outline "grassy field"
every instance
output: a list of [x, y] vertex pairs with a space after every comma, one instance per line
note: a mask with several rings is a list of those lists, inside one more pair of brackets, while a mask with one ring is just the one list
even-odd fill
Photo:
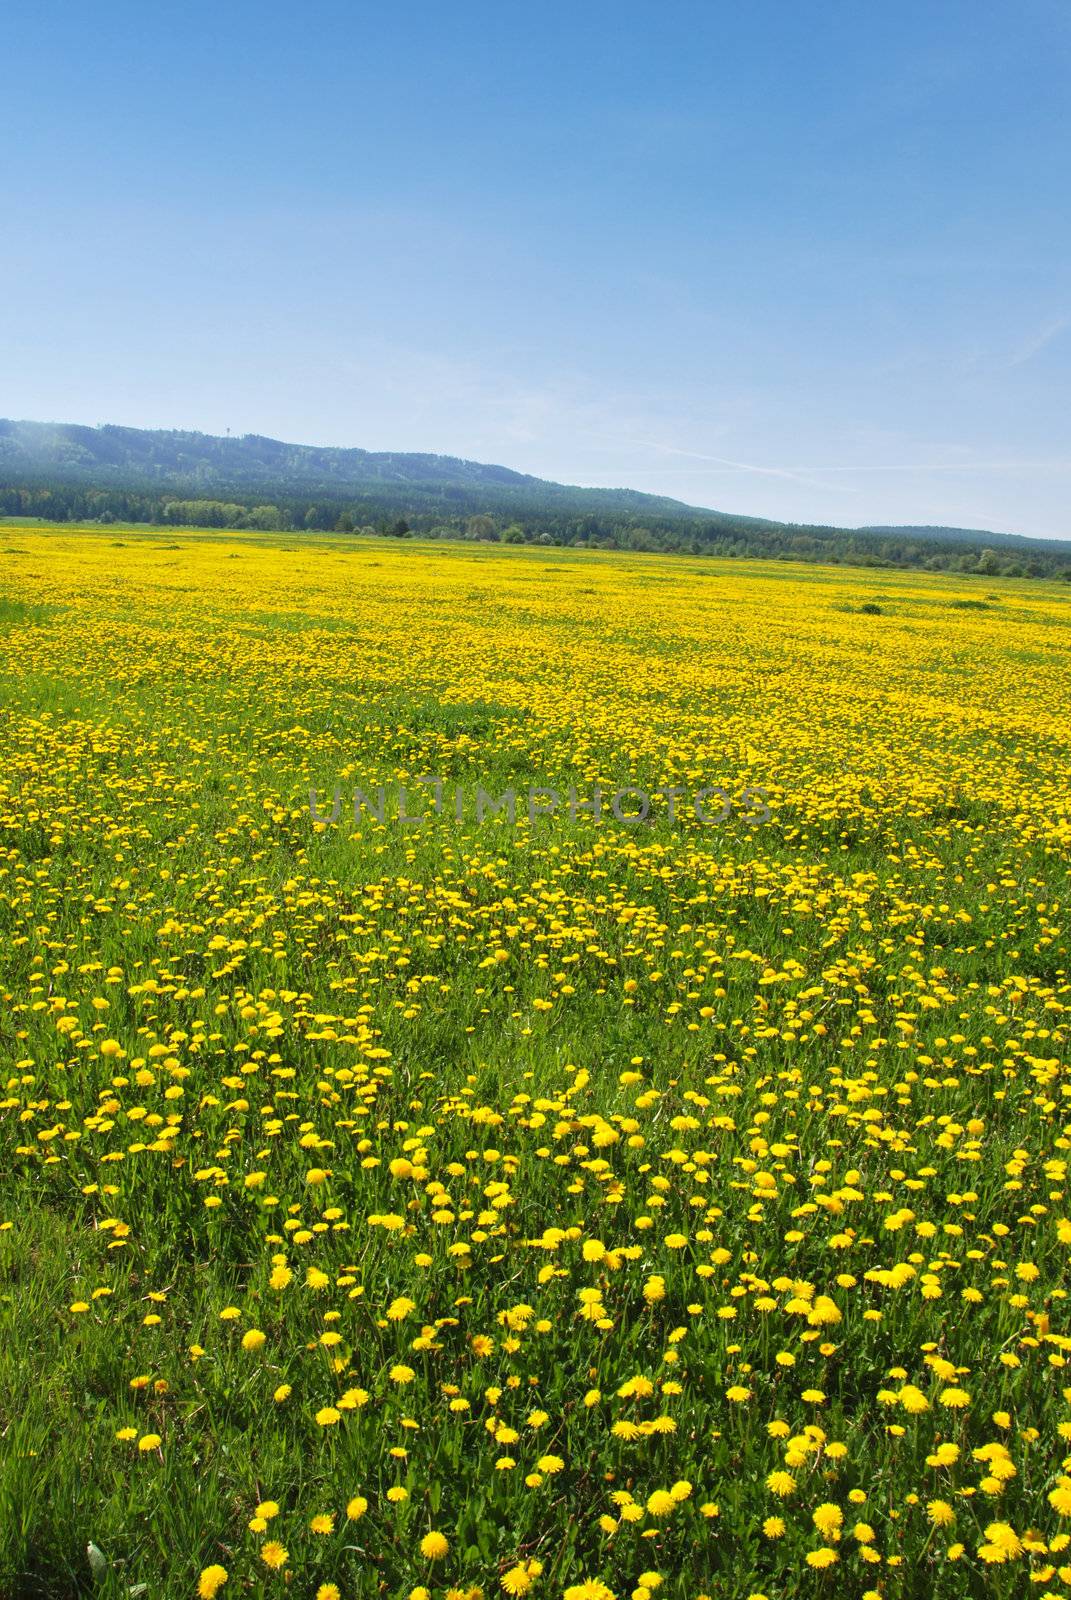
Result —
[[[1071, 843], [1071, 592], [1066, 585], [318, 537], [15, 528], [0, 531], [0, 1596], [251, 1596], [689, 1600], [1071, 1596], [1071, 1382], [1067, 869]], [[681, 791], [638, 822], [568, 810], [595, 787]], [[518, 815], [475, 816], [476, 787], [518, 791]], [[691, 797], [717, 784], [730, 796], [724, 822], [700, 823]], [[527, 818], [530, 785], [559, 791], [555, 814]], [[392, 798], [401, 783], [428, 815], [403, 827]], [[351, 799], [386, 786], [384, 821]], [[310, 787], [324, 812], [340, 785], [339, 821], [312, 820]]]

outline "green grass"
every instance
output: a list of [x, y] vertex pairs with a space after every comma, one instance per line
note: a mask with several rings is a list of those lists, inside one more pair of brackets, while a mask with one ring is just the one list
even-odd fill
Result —
[[[0, 1051], [0, 1597], [193, 1596], [203, 1567], [226, 1566], [225, 1600], [340, 1588], [344, 1600], [483, 1590], [489, 1600], [518, 1561], [542, 1561], [533, 1600], [599, 1579], [620, 1600], [640, 1589], [676, 1600], [821, 1600], [876, 1591], [886, 1600], [1064, 1594], [1058, 1483], [1068, 1464], [1066, 1162], [1071, 1143], [1066, 915], [1071, 674], [1056, 587], [1007, 583], [979, 609], [952, 579], [735, 566], [731, 574], [665, 561], [512, 550], [351, 549], [326, 536], [296, 570], [280, 536], [159, 536], [22, 532], [29, 567], [0, 605]], [[567, 818], [474, 827], [475, 787], [590, 784], [762, 785], [772, 822], [624, 827]], [[405, 783], [426, 772], [464, 787], [469, 812], [408, 831], [363, 820], [315, 830], [307, 790]], [[821, 1428], [784, 1502], [765, 1486], [785, 1458], [789, 1440]], [[995, 1564], [982, 1555], [997, 1522], [1048, 1547]], [[686, 1479], [691, 1495], [631, 1523], [612, 1496], [648, 1497]], [[1005, 1444], [1016, 1472], [997, 1493], [977, 1449]], [[825, 1503], [842, 1509], [843, 1537], [823, 1543], [812, 1518]], [[446, 1532], [452, 1553], [434, 1568], [418, 1551], [429, 1527]], [[356, 1387], [369, 1398], [323, 1426], [316, 1415]], [[817, 1295], [833, 1300], [840, 1321], [808, 1323]], [[273, 1536], [290, 1552], [282, 1574], [262, 1560]], [[265, 1498], [282, 1508], [265, 1530], [248, 1526]], [[925, 1412], [896, 1400], [910, 1382], [927, 1396]], [[614, 1423], [675, 1423], [630, 1439]], [[656, 1386], [649, 1398], [618, 1394], [637, 1375]], [[927, 1464], [939, 1443], [959, 1446], [955, 1464]], [[950, 1504], [953, 1526], [933, 1526], [927, 1504]], [[834, 1549], [835, 1566], [807, 1566], [815, 1547]], [[579, 1310], [594, 1289], [607, 1327]], [[876, 1564], [851, 1530], [871, 1525]], [[542, 1455], [564, 1463], [525, 1485]], [[294, 1280], [271, 1287], [276, 1256]]]

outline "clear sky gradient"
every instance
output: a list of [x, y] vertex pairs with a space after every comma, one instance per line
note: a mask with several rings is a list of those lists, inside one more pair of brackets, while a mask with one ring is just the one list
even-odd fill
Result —
[[1071, 537], [1071, 117], [1071, 7], [1063, 0], [704, 0], [383, 3], [11, 0], [0, 11], [0, 416], [269, 434], [294, 441], [459, 454], [578, 484], [626, 485], [725, 510], [839, 524], [927, 522]]

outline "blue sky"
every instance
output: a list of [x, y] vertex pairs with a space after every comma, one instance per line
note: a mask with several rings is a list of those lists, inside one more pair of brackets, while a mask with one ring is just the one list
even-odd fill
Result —
[[0, 202], [0, 416], [271, 434], [304, 442], [434, 451], [493, 461], [566, 482], [633, 486], [721, 509], [836, 524], [931, 521], [1071, 538], [1071, 221], [1069, 217], [1071, 9], [1063, 0], [850, 0], [473, 3], [288, 3], [10, 0], [0, 16]]

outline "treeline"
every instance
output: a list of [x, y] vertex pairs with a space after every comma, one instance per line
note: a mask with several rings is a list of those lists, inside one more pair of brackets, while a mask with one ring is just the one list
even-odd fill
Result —
[[294, 532], [323, 531], [381, 537], [460, 540], [753, 559], [768, 559], [973, 573], [994, 576], [1071, 578], [1071, 548], [1024, 540], [995, 545], [966, 541], [962, 530], [926, 530], [917, 534], [778, 525], [722, 515], [636, 519], [619, 514], [591, 513], [582, 516], [548, 513], [512, 519], [483, 512], [465, 516], [443, 516], [421, 511], [399, 516], [371, 497], [279, 497], [272, 502], [186, 498], [139, 489], [91, 488], [60, 482], [0, 486], [0, 514], [48, 521], [97, 524], [132, 523], [163, 526]]

